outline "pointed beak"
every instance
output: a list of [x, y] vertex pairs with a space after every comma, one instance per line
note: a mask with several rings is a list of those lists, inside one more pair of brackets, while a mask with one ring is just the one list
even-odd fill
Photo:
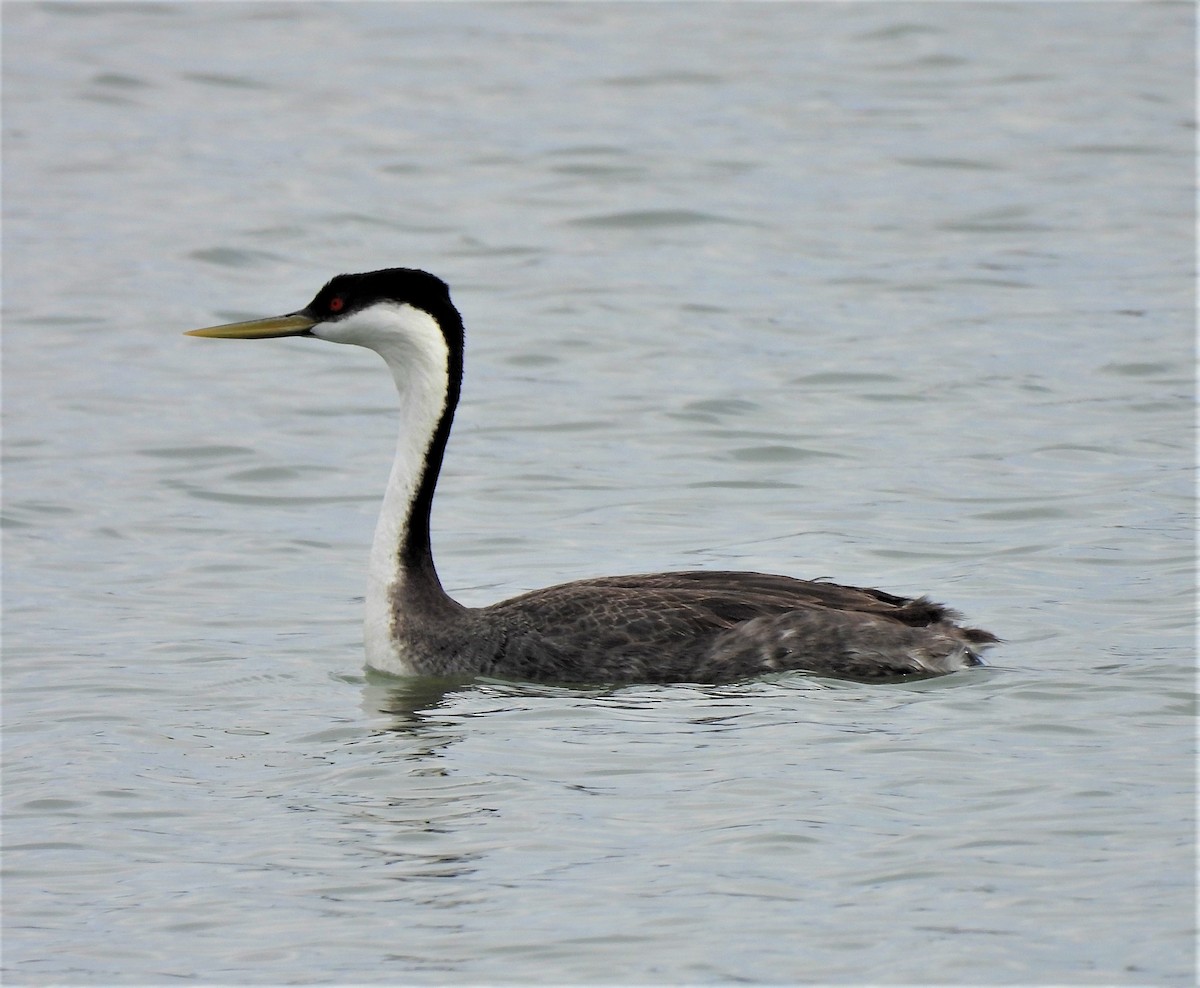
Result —
[[189, 331], [184, 335], [211, 338], [260, 339], [304, 335], [318, 322], [301, 312], [285, 315], [232, 323]]

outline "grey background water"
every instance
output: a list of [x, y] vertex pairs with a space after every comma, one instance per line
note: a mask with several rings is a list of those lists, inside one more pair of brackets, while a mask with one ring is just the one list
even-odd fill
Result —
[[[1186, 984], [1195, 977], [1192, 518], [1193, 8], [1178, 4], [868, 4], [668, 5], [4, 5], [4, 977], [8, 983], [978, 982]], [[466, 392], [434, 520], [445, 583], [472, 604], [572, 577], [675, 567], [756, 568], [934, 594], [1007, 639], [987, 669], [909, 685], [863, 686], [792, 676], [731, 686], [574, 690], [490, 682], [451, 688], [363, 675], [359, 623], [366, 548], [393, 443], [392, 386], [373, 354], [301, 341], [232, 344], [180, 337], [194, 325], [297, 308], [332, 273], [398, 264], [425, 266], [451, 281], [469, 328]]]

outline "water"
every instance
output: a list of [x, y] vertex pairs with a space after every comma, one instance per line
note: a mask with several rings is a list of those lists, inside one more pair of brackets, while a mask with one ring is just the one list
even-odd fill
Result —
[[[1193, 10], [1185, 5], [18, 5], [5, 5], [4, 976], [8, 983], [1188, 983], [1195, 979], [1192, 450]], [[745, 684], [574, 690], [496, 682], [452, 686], [364, 675], [359, 626], [364, 559], [395, 430], [390, 383], [373, 355], [301, 341], [226, 343], [182, 338], [184, 328], [298, 307], [333, 272], [418, 264], [450, 280], [470, 333], [466, 391], [434, 519], [445, 583], [471, 604], [572, 577], [673, 567], [749, 567], [934, 594], [1006, 639], [985, 670], [882, 688], [787, 676]]]

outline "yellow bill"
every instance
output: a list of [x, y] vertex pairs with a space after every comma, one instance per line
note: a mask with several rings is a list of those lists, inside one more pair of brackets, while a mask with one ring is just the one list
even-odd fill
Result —
[[261, 339], [301, 335], [316, 324], [316, 320], [299, 313], [232, 323], [188, 331], [184, 335], [212, 338]]

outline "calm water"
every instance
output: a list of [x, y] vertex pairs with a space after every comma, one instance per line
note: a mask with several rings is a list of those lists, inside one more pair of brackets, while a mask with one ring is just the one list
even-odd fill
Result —
[[[4, 5], [4, 978], [8, 984], [231, 983], [1190, 983], [1194, 980], [1193, 291], [1193, 10], [1188, 4], [356, 5]], [[466, 392], [434, 522], [444, 582], [471, 604], [572, 577], [673, 567], [757, 568], [935, 594], [1007, 640], [986, 669], [921, 683], [869, 687], [793, 676], [730, 686], [570, 690], [497, 682], [451, 686], [364, 676], [359, 626], [365, 552], [394, 439], [391, 385], [374, 355], [297, 340], [238, 344], [181, 338], [184, 328], [300, 307], [329, 274], [396, 264], [426, 266], [452, 282], [470, 333]]]

